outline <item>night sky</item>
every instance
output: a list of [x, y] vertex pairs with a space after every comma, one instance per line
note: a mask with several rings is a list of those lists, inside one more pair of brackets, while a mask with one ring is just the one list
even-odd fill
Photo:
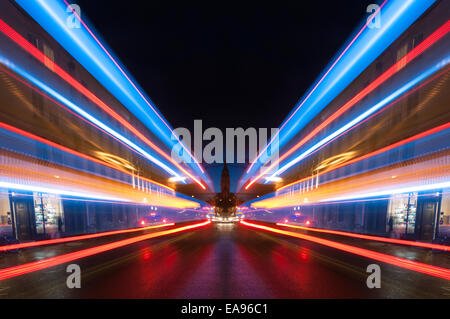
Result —
[[[342, 1], [245, 1], [209, 1], [205, 2], [138, 0], [76, 0], [81, 8], [82, 18], [87, 19], [150, 97], [174, 128], [182, 126], [192, 129], [194, 119], [202, 119], [204, 129], [208, 127], [244, 127], [267, 128], [279, 126], [301, 97], [348, 39], [367, 18], [366, 7], [375, 1], [350, 0]], [[238, 174], [232, 174], [236, 179]]]

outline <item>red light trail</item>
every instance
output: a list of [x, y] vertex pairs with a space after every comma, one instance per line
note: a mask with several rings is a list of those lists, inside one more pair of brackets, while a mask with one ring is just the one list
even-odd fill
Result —
[[93, 93], [75, 79], [58, 65], [51, 60], [42, 52], [34, 46], [7, 24], [0, 18], [0, 31], [1, 31], [12, 40], [40, 62], [48, 67], [64, 80], [99, 107], [116, 120], [139, 138], [154, 150], [174, 165], [198, 184], [200, 185], [203, 190], [207, 188], [195, 177], [186, 170], [161, 149], [147, 138], [146, 136], [139, 131], [130, 123], [107, 105]]
[[78, 14], [66, 0], [63, 0], [64, 2], [89, 33], [101, 48], [108, 56], [113, 62], [134, 88], [147, 104], [172, 133], [176, 138], [182, 147], [187, 151], [190, 156], [198, 166], [202, 173], [205, 173], [202, 167], [195, 158], [192, 154], [186, 147], [179, 139], [178, 137], [173, 131], [168, 124], [145, 97], [126, 73], [112, 56], [109, 52], [98, 39], [95, 35], [81, 18]]
[[136, 228], [121, 230], [104, 232], [85, 235], [74, 236], [62, 238], [23, 243], [0, 246], [0, 251], [6, 251], [26, 248], [37, 247], [46, 245], [50, 245], [68, 242], [75, 241], [97, 238], [114, 235], [148, 230], [171, 226], [175, 225], [175, 223], [169, 223], [165, 224], [162, 224]]
[[[133, 176], [129, 172], [121, 168], [100, 160], [91, 156], [87, 155], [66, 147], [43, 138], [28, 132], [7, 124], [0, 121], [0, 128], [2, 128], [23, 136], [34, 140], [50, 146], [71, 154], [85, 159], [96, 163], [101, 165], [106, 166], [115, 170], [120, 171], [128, 175]], [[150, 179], [140, 176], [140, 178], [154, 184], [165, 188], [171, 191], [176, 191], [170, 187]]]
[[351, 108], [395, 74], [406, 66], [410, 62], [416, 58], [434, 44], [448, 33], [450, 29], [450, 21], [448, 21], [435, 31], [417, 46], [387, 70], [370, 84], [348, 101], [341, 107], [315, 128], [295, 145], [287, 151], [251, 181], [245, 187], [246, 190], [274, 167], [311, 139], [318, 133], [335, 120]]
[[385, 0], [373, 14], [371, 17], [356, 35], [334, 62], [310, 92], [305, 98], [302, 102], [295, 110], [291, 115], [282, 125], [271, 140], [253, 161], [250, 166], [247, 170], [247, 174], [259, 158], [270, 145], [275, 137], [276, 137], [283, 128], [296, 113], [300, 108], [304, 104], [317, 88], [324, 79], [334, 67], [353, 44], [361, 34], [372, 21], [377, 14], [379, 13], [382, 8], [387, 2], [387, 0]]
[[139, 236], [102, 245], [74, 252], [32, 262], [7, 268], [0, 269], [0, 280], [2, 280], [22, 275], [55, 266], [76, 260], [94, 255], [125, 246], [157, 237], [159, 237], [176, 233], [205, 226], [211, 223], [209, 220], [204, 222], [198, 223], [171, 229]]
[[[415, 135], [385, 147], [379, 149], [364, 155], [345, 162], [324, 170], [324, 171], [318, 173], [316, 176], [321, 176], [326, 173], [360, 161], [368, 158], [382, 153], [403, 145], [438, 132], [446, 129], [450, 128], [450, 122], [447, 123]], [[309, 176], [293, 182], [292, 182], [277, 189], [276, 192], [286, 188], [312, 178]]]
[[[278, 223], [275, 225], [291, 228], [304, 230], [316, 232], [325, 233], [356, 238], [376, 241], [385, 242], [396, 244], [413, 246], [433, 249], [446, 251], [450, 251], [450, 246], [419, 242], [416, 242], [407, 240], [403, 240], [391, 238], [387, 238], [378, 236], [374, 236], [352, 233], [347, 232], [316, 228], [306, 227], [295, 225], [282, 223]], [[309, 225], [308, 223], [309, 219], [306, 224]]]
[[333, 241], [320, 238], [317, 237], [279, 229], [258, 224], [251, 223], [244, 221], [239, 222], [246, 226], [271, 232], [283, 235], [297, 238], [313, 242], [322, 245], [367, 258], [390, 264], [399, 267], [437, 277], [450, 280], [450, 270], [445, 268], [435, 266], [409, 260], [361, 248]]

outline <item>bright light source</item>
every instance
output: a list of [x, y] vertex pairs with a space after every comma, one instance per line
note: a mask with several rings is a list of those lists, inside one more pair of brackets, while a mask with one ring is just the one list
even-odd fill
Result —
[[187, 177], [182, 176], [175, 176], [171, 177], [167, 180], [170, 182], [181, 182], [179, 181], [184, 182], [186, 178]]
[[281, 182], [282, 180], [282, 178], [278, 176], [269, 176], [265, 178], [266, 180], [266, 182]]

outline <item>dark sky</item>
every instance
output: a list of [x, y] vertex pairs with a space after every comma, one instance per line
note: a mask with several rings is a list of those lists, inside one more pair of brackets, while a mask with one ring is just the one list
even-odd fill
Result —
[[352, 0], [338, 1], [310, 0], [282, 1], [228, 1], [212, 0], [204, 2], [157, 0], [76, 0], [81, 8], [82, 18], [87, 18], [104, 40], [150, 97], [173, 127], [193, 128], [193, 119], [202, 119], [204, 129], [208, 127], [244, 127], [267, 128], [279, 126], [297, 102], [342, 46], [368, 16], [366, 6], [377, 1]]

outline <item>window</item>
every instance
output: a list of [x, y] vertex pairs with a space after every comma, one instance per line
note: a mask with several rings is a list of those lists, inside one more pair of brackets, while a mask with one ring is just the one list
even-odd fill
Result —
[[421, 33], [417, 35], [413, 38], [413, 48], [414, 48], [420, 44], [423, 40], [424, 35], [425, 34]]
[[[398, 62], [399, 61], [407, 54], [407, 50], [408, 46], [407, 44], [404, 44], [402, 47], [397, 50], [397, 57], [396, 61]], [[399, 63], [398, 66], [398, 70], [402, 69], [405, 65], [406, 67], [406, 59]]]
[[64, 232], [64, 217], [62, 203], [59, 196], [51, 194], [45, 194], [33, 192], [35, 212], [36, 232], [38, 234], [55, 234], [59, 232]]
[[0, 189], [0, 238], [3, 237], [12, 237], [12, 220], [10, 207], [10, 201], [7, 189]]
[[387, 232], [394, 237], [402, 237], [405, 233], [410, 234], [414, 234], [415, 230], [416, 215], [417, 199], [417, 193], [412, 193], [408, 194], [400, 194], [392, 196], [389, 202], [389, 210], [387, 221]]
[[440, 208], [439, 217], [439, 236], [442, 237], [446, 235], [446, 236], [450, 237], [450, 189], [448, 188], [442, 190], [442, 200]]
[[52, 71], [54, 71], [54, 52], [50, 47], [45, 44], [43, 46], [43, 52], [45, 56], [44, 61], [44, 65], [50, 69]]

